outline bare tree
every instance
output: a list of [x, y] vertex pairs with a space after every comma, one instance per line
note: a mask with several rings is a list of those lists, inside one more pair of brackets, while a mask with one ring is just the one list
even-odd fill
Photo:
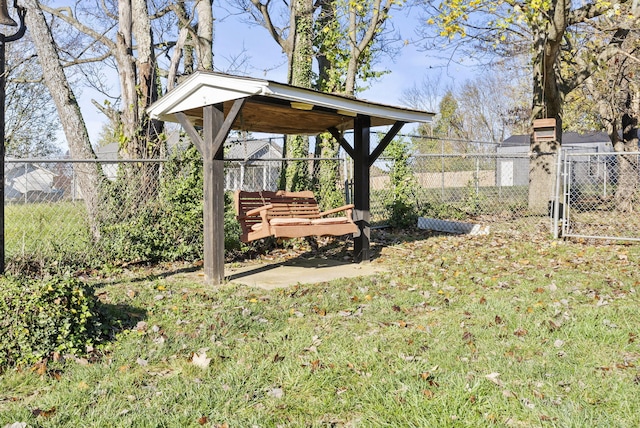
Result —
[[[22, 0], [27, 11], [26, 22], [34, 42], [43, 73], [44, 80], [55, 103], [72, 156], [77, 159], [94, 159], [95, 155], [91, 146], [88, 133], [74, 93], [70, 86], [59, 59], [55, 43], [44, 16], [36, 0]], [[94, 163], [80, 163], [75, 166], [80, 190], [87, 209], [91, 230], [95, 239], [99, 238], [99, 230], [97, 222], [98, 207], [98, 189], [102, 176], [98, 165]]]
[[60, 124], [52, 98], [42, 80], [42, 72], [31, 41], [28, 36], [6, 46], [6, 57], [7, 83], [6, 92], [5, 147], [7, 156], [20, 158], [35, 157], [44, 157], [62, 154], [62, 149], [56, 144], [57, 134], [60, 129]]

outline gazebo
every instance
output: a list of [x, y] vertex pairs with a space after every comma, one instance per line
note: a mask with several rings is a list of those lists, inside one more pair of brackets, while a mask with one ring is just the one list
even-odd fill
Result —
[[[354, 162], [354, 219], [361, 232], [354, 239], [354, 259], [358, 262], [370, 261], [370, 167], [406, 123], [418, 122], [429, 123], [435, 114], [421, 111], [375, 103], [339, 95], [325, 93], [262, 79], [235, 76], [213, 72], [199, 71], [191, 75], [148, 108], [151, 117], [180, 124], [203, 156], [204, 180], [204, 272], [207, 284], [220, 284], [224, 279], [224, 165], [223, 144], [231, 130], [296, 135], [314, 135], [329, 131]], [[391, 126], [384, 137], [372, 148], [370, 137], [371, 127]], [[353, 146], [342, 136], [346, 130], [354, 130]], [[196, 129], [202, 127], [202, 137]]]

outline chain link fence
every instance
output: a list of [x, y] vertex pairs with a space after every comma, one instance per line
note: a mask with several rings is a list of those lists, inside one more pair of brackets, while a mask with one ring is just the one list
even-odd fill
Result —
[[593, 238], [615, 240], [640, 240], [640, 220], [636, 214], [640, 209], [640, 189], [639, 160], [640, 152], [606, 153], [585, 153], [563, 152], [562, 179], [558, 199], [561, 203], [556, 221], [563, 237], [571, 238]]
[[[100, 254], [108, 254], [118, 259], [147, 259], [168, 256], [196, 259], [202, 255], [202, 199], [201, 166], [197, 152], [188, 159], [183, 155], [169, 161], [130, 160], [84, 161], [59, 159], [7, 160], [5, 164], [5, 247], [8, 260], [43, 255], [64, 262], [68, 254], [73, 254], [75, 264], [89, 263]], [[499, 146], [425, 139], [412, 144], [422, 146], [422, 154], [408, 157], [405, 161], [410, 174], [406, 177], [412, 207], [420, 217], [478, 223], [495, 231], [506, 231], [516, 236], [525, 233], [543, 233], [549, 236], [555, 224], [565, 237], [601, 237], [621, 239], [638, 239], [640, 232], [637, 222], [628, 213], [638, 209], [638, 153], [566, 153], [558, 171], [562, 177], [558, 200], [562, 209], [536, 214], [529, 210], [529, 152], [501, 151]], [[283, 159], [277, 150], [260, 148], [267, 156], [226, 157], [225, 166], [225, 189], [230, 193], [236, 190], [273, 190], [281, 188], [282, 172], [289, 162], [304, 163], [308, 176], [308, 187], [315, 192], [324, 209], [353, 202], [353, 163], [349, 158]], [[371, 219], [374, 227], [387, 225], [399, 185], [393, 175], [395, 158], [381, 157], [371, 166]], [[555, 223], [549, 215], [552, 211], [559, 213]], [[555, 200], [550, 189], [549, 200]]]
[[[88, 261], [99, 252], [105, 250], [103, 235], [113, 235], [114, 228], [135, 217], [145, 210], [151, 210], [158, 201], [162, 170], [165, 162], [161, 160], [128, 160], [108, 161], [53, 159], [5, 160], [5, 250], [8, 260], [29, 257], [63, 259], [70, 254]], [[76, 264], [84, 260], [74, 260]]]

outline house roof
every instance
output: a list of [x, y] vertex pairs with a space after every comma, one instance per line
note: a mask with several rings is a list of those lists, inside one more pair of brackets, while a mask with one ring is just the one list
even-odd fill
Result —
[[228, 160], [237, 159], [242, 159], [246, 160], [251, 159], [264, 159], [273, 158], [269, 154], [274, 152], [278, 154], [278, 157], [282, 157], [282, 146], [274, 142], [270, 139], [261, 139], [257, 140], [235, 141], [228, 148], [225, 154], [225, 158]]
[[119, 147], [120, 149], [119, 143], [115, 142], [99, 147], [94, 150], [97, 158], [103, 160], [107, 160], [118, 159]]
[[245, 131], [302, 135], [306, 134], [313, 135], [334, 127], [341, 131], [354, 128], [354, 118], [359, 114], [371, 117], [371, 127], [390, 125], [400, 122], [431, 122], [434, 113], [376, 103], [340, 95], [325, 93], [262, 79], [235, 76], [207, 71], [196, 71], [147, 109], [151, 117], [172, 122], [178, 122], [175, 113], [184, 112], [196, 126], [202, 126], [203, 106], [222, 104], [226, 117], [235, 99], [247, 98], [246, 102], [241, 112], [233, 123], [232, 128]]

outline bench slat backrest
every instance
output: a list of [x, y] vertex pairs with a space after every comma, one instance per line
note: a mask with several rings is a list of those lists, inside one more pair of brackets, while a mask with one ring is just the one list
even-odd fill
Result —
[[236, 194], [236, 212], [244, 234], [247, 233], [253, 225], [261, 222], [261, 216], [253, 216], [247, 217], [245, 212], [270, 204], [274, 207], [268, 211], [268, 219], [279, 217], [292, 218], [301, 218], [314, 219], [319, 218], [320, 209], [312, 191], [290, 192], [280, 191], [276, 192], [268, 191], [251, 192], [245, 191], [238, 191]]

